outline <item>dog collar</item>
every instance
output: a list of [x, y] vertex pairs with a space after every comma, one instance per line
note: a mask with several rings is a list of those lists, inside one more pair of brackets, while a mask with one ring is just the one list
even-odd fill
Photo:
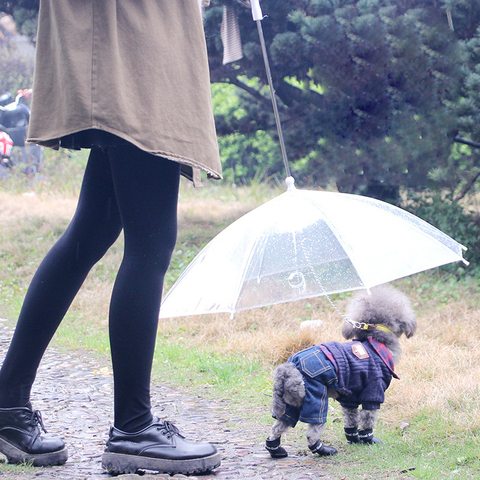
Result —
[[379, 330], [389, 333], [393, 333], [389, 328], [384, 325], [380, 324], [376, 325], [374, 325], [374, 329], [375, 328]]
[[345, 319], [356, 328], [362, 330], [370, 331], [373, 330], [380, 330], [387, 333], [393, 333], [389, 328], [384, 325], [380, 324], [371, 324], [360, 322], [356, 322], [350, 319]]

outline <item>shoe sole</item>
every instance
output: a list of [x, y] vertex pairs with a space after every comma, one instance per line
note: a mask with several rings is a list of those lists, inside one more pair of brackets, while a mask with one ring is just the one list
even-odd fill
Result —
[[62, 450], [40, 454], [29, 454], [21, 450], [0, 437], [0, 452], [6, 456], [9, 463], [19, 464], [24, 463], [40, 467], [46, 466], [61, 465], [67, 461], [68, 457], [68, 452], [65, 446]]
[[221, 457], [218, 452], [213, 455], [207, 457], [191, 459], [179, 460], [162, 459], [149, 457], [106, 452], [102, 455], [102, 467], [108, 472], [112, 474], [134, 473], [140, 470], [144, 470], [155, 471], [160, 473], [189, 475], [192, 474], [198, 474], [210, 471], [218, 467], [221, 463]]

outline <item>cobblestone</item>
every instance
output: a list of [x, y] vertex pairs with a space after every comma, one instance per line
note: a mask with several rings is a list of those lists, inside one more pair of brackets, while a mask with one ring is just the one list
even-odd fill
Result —
[[[90, 480], [113, 478], [120, 480], [178, 480], [188, 478], [192, 480], [307, 480], [311, 479], [338, 480], [328, 474], [328, 459], [321, 459], [299, 453], [280, 460], [273, 460], [264, 449], [263, 441], [259, 441], [258, 427], [245, 421], [229, 404], [194, 395], [190, 396], [167, 385], [152, 385], [152, 407], [156, 415], [174, 422], [187, 439], [195, 441], [208, 441], [216, 445], [222, 456], [222, 464], [215, 472], [197, 477], [180, 475], [152, 474], [146, 471], [144, 475], [131, 474], [112, 477], [101, 468], [101, 456], [111, 423], [113, 407], [113, 382], [109, 364], [88, 352], [82, 351], [62, 352], [50, 346], [40, 366], [32, 395], [33, 407], [41, 411], [49, 434], [64, 437], [69, 451], [69, 459], [64, 466], [16, 470], [12, 473], [0, 465], [0, 478], [7, 480], [47, 480], [51, 479]], [[0, 323], [0, 358], [4, 357], [12, 332]]]

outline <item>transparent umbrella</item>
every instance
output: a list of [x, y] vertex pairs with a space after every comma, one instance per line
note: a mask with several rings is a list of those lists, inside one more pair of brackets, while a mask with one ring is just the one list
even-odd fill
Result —
[[214, 238], [193, 260], [166, 296], [161, 308], [161, 318], [199, 314], [227, 312], [232, 314], [242, 310], [359, 289], [365, 289], [448, 263], [462, 261], [467, 264], [462, 255], [464, 247], [439, 230], [415, 216], [399, 208], [381, 201], [363, 196], [319, 191], [297, 190], [290, 176], [287, 191], [237, 220]]

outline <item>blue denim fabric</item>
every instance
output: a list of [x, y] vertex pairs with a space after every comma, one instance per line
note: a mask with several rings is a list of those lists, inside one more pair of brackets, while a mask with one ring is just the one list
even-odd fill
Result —
[[287, 404], [285, 413], [280, 418], [294, 427], [299, 420], [306, 423], [321, 424], [326, 423], [328, 408], [328, 400], [327, 389], [338, 389], [338, 379], [333, 365], [317, 345], [294, 354], [288, 361], [293, 362], [304, 377], [305, 390], [306, 392], [301, 408], [297, 408]]

